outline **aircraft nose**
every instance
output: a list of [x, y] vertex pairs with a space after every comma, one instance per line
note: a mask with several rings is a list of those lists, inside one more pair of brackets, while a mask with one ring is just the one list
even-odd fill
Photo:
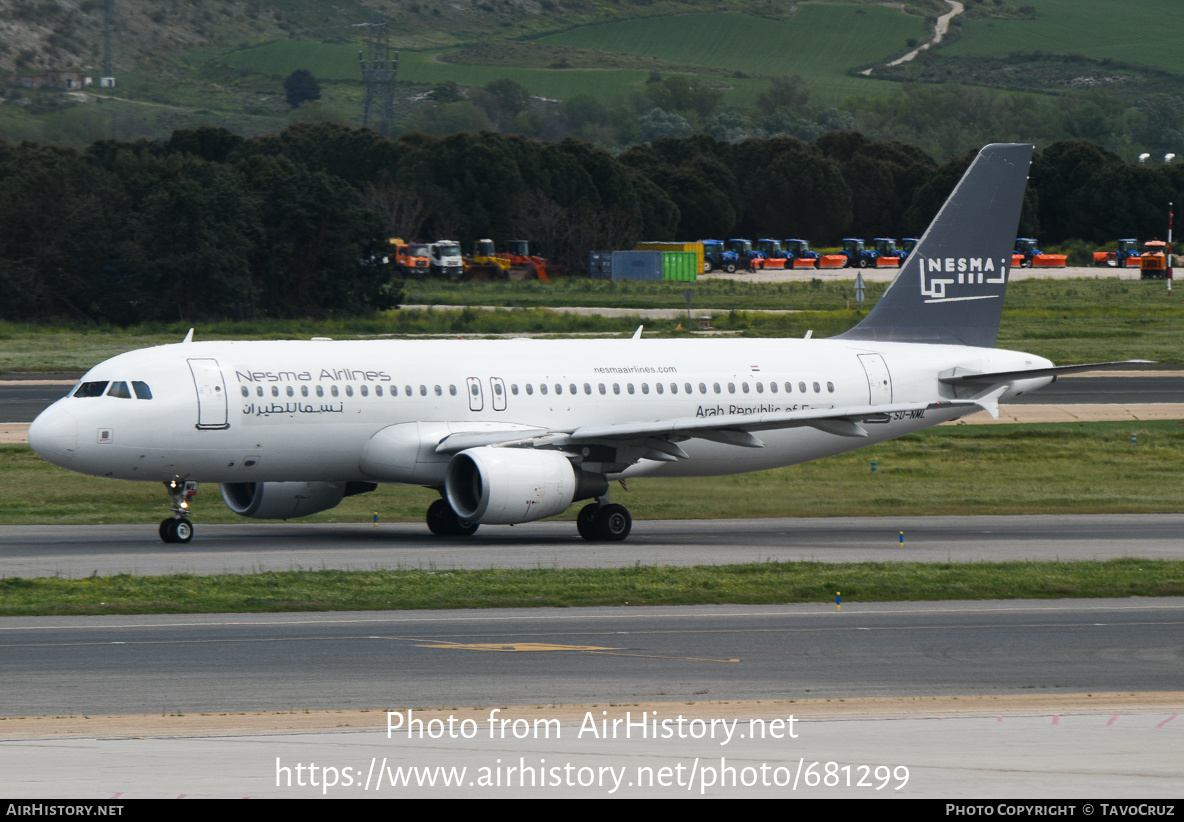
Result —
[[37, 454], [47, 461], [64, 467], [73, 457], [77, 448], [78, 439], [77, 432], [77, 422], [70, 412], [59, 407], [52, 406], [40, 414], [30, 425], [28, 435], [30, 445]]

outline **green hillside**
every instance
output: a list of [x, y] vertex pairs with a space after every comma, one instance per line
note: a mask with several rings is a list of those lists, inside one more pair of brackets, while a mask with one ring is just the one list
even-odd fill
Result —
[[1079, 54], [1097, 59], [1111, 59], [1184, 73], [1184, 50], [1180, 49], [1179, 15], [1184, 6], [1177, 0], [1030, 0], [1038, 12], [1033, 20], [966, 20], [961, 40], [942, 49], [947, 56], [1005, 56], [1012, 52], [1034, 52], [1038, 50], [1056, 54]]
[[[0, 139], [58, 141], [77, 146], [102, 138], [163, 137], [176, 128], [218, 124], [244, 135], [274, 130], [293, 120], [327, 119], [360, 125], [362, 92], [359, 52], [367, 47], [365, 21], [372, 9], [390, 15], [390, 43], [403, 46], [395, 96], [395, 125], [432, 132], [487, 128], [553, 139], [571, 135], [616, 150], [660, 136], [679, 136], [689, 128], [731, 141], [784, 133], [809, 141], [828, 130], [850, 130], [912, 142], [942, 161], [989, 140], [1030, 140], [1042, 146], [1058, 139], [1085, 137], [1123, 154], [1176, 150], [1184, 137], [1184, 51], [1173, 48], [1176, 33], [1169, 23], [1181, 0], [967, 0], [944, 45], [895, 70], [883, 65], [930, 38], [933, 19], [948, 6], [941, 0], [907, 0], [899, 6], [859, 0], [775, 4], [758, 0], [510, 0], [454, 5], [351, 0], [328, 7], [308, 0], [279, 0], [265, 7], [251, 0], [219, 0], [209, 9], [152, 0], [121, 0], [117, 10], [115, 91], [88, 89], [84, 95], [0, 88], [0, 129]], [[27, 71], [78, 64], [97, 75], [96, 4], [84, 2], [72, 17], [73, 0], [41, 0], [33, 17], [28, 3], [0, 9], [0, 66]], [[295, 69], [307, 69], [323, 84], [321, 100], [295, 111], [289, 107], [281, 83]], [[480, 88], [496, 80], [513, 81], [534, 98], [529, 111], [495, 109]], [[674, 80], [714, 98], [707, 106], [681, 105], [654, 83]], [[775, 78], [800, 77], [804, 99], [761, 99]], [[584, 94], [605, 107], [570, 117], [559, 104]], [[639, 118], [659, 106], [673, 121], [643, 128]], [[433, 85], [457, 83], [447, 100], [430, 96]], [[437, 99], [454, 107], [438, 112]]]
[[924, 20], [884, 7], [804, 4], [792, 20], [777, 20], [739, 14], [705, 14], [649, 19], [583, 27], [538, 39], [543, 43], [637, 55], [765, 76], [799, 75], [808, 80], [814, 95], [833, 104], [854, 93], [869, 94], [888, 91], [879, 82], [848, 76], [850, 68], [893, 58], [907, 51], [908, 38], [926, 38]]

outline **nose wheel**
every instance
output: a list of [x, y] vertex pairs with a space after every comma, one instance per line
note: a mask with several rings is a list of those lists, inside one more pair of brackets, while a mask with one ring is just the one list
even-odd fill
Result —
[[186, 518], [170, 518], [162, 521], [159, 528], [160, 538], [166, 543], [189, 543], [193, 536], [193, 524]]
[[174, 480], [164, 483], [171, 498], [170, 508], [173, 512], [173, 516], [162, 521], [159, 527], [159, 535], [163, 542], [172, 544], [190, 542], [194, 532], [193, 524], [189, 521], [189, 501], [197, 494], [197, 483], [193, 481], [184, 481]]

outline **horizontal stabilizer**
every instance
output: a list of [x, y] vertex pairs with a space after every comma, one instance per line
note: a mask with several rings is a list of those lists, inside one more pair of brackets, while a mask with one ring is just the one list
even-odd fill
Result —
[[996, 383], [1035, 378], [1096, 370], [1113, 370], [1132, 366], [1154, 364], [1154, 361], [1144, 360], [1127, 360], [1062, 366], [1053, 366], [1030, 369], [983, 373], [956, 373], [939, 376], [939, 381], [948, 384], [986, 383]]

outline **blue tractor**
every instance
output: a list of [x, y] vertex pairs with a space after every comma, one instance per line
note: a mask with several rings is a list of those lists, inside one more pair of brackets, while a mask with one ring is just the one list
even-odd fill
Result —
[[721, 240], [702, 240], [704, 251], [704, 274], [716, 270], [722, 270], [728, 273], [734, 273], [741, 264], [747, 265], [747, 260], [741, 262], [734, 251], [727, 250]]
[[863, 239], [851, 238], [843, 238], [843, 248], [839, 253], [848, 259], [843, 267], [857, 267], [862, 268], [875, 267], [879, 255], [873, 250], [865, 248]]
[[812, 267], [817, 268], [819, 264], [819, 256], [818, 252], [811, 250], [808, 240], [798, 239], [786, 239], [781, 242], [792, 262], [792, 267]]
[[746, 239], [733, 238], [728, 240], [727, 245], [728, 250], [736, 255], [736, 261], [737, 265], [750, 271], [755, 270], [754, 261], [760, 257], [759, 252], [754, 252], [752, 242]]

